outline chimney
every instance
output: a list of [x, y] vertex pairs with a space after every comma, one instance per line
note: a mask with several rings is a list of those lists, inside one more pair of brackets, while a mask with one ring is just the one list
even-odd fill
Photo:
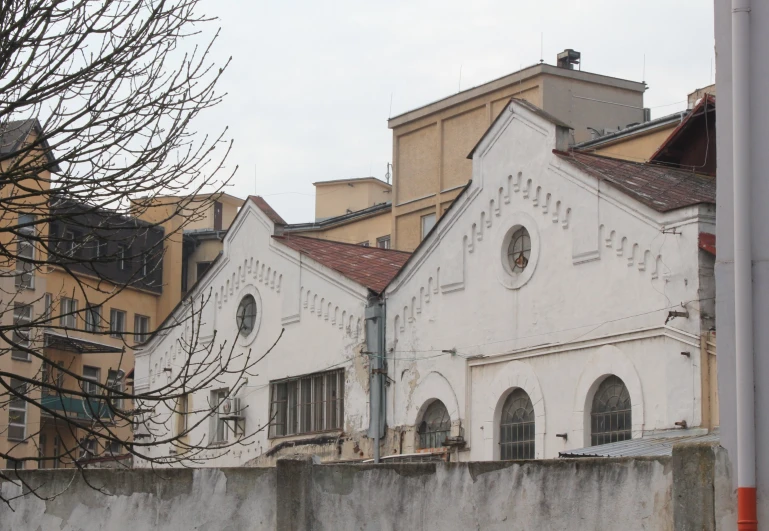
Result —
[[[575, 64], [580, 65], [581, 53], [572, 49], [566, 49], [557, 55], [557, 67], [562, 68], [573, 70]], [[581, 71], [581, 65], [580, 68]]]

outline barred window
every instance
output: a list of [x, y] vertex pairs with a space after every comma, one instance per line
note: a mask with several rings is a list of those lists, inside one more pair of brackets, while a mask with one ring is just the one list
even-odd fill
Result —
[[342, 369], [271, 382], [271, 406], [270, 437], [278, 437], [297, 434], [342, 429], [344, 414], [344, 370]]
[[504, 403], [500, 420], [500, 459], [504, 460], [519, 459], [533, 459], [535, 455], [535, 416], [531, 399], [523, 389], [517, 388], [509, 395]]
[[606, 378], [600, 385], [593, 400], [591, 415], [591, 445], [598, 445], [632, 439], [631, 401], [627, 388], [621, 379], [613, 375]]
[[427, 448], [438, 448], [444, 446], [446, 438], [450, 435], [451, 421], [448, 411], [444, 404], [439, 400], [434, 400], [427, 408], [417, 430], [419, 435], [419, 447], [424, 449]]

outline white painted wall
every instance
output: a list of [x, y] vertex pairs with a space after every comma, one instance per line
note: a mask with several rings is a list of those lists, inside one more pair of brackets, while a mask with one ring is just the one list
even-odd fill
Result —
[[[675, 428], [674, 422], [684, 420], [692, 427], [701, 423], [699, 342], [701, 299], [699, 280], [697, 239], [700, 231], [713, 232], [714, 212], [711, 207], [691, 207], [664, 214], [651, 210], [554, 155], [557, 131], [550, 122], [514, 103], [477, 146], [473, 161], [473, 182], [387, 290], [388, 326], [387, 334], [392, 384], [389, 392], [388, 425], [393, 426], [418, 425], [425, 401], [436, 398], [444, 401], [454, 422], [461, 423], [470, 451], [459, 456], [477, 461], [498, 457], [496, 423], [504, 397], [518, 386], [531, 395], [536, 415], [537, 457], [556, 457], [559, 451], [589, 445], [588, 409], [598, 382], [606, 375], [615, 374], [624, 380], [632, 397], [634, 437], [648, 431]], [[522, 277], [515, 278], [503, 269], [509, 234], [518, 224], [526, 226], [532, 237], [532, 257]], [[690, 318], [677, 318], [664, 325], [668, 312], [684, 302]], [[555, 433], [568, 433], [566, 442]]]
[[[285, 332], [273, 351], [252, 369], [247, 384], [236, 393], [245, 405], [245, 430], [248, 435], [269, 422], [269, 381], [336, 368], [346, 368], [345, 409], [345, 432], [354, 433], [368, 428], [368, 376], [366, 359], [359, 354], [364, 341], [362, 330], [367, 291], [364, 287], [290, 249], [273, 238], [274, 224], [252, 202], [247, 201], [226, 236], [222, 256], [187, 300], [198, 304], [201, 298], [211, 296], [204, 308], [199, 333], [201, 343], [215, 341], [215, 346], [224, 345], [225, 360], [234, 341], [233, 356], [242, 356], [231, 363], [230, 370], [241, 368], [249, 351], [251, 362], [266, 352], [279, 336], [284, 326]], [[183, 364], [183, 356], [178, 339], [197, 327], [187, 322], [154, 339], [136, 357], [137, 391], [160, 388], [177, 375]], [[250, 440], [253, 444], [233, 447], [224, 457], [217, 448], [204, 452], [202, 466], [238, 466], [260, 455], [270, 446], [266, 429]], [[249, 338], [238, 337], [235, 316], [238, 305], [245, 294], [252, 294], [257, 301], [257, 328]], [[207, 407], [210, 389], [235, 387], [236, 376], [195, 394], [191, 409]], [[191, 431], [190, 441], [208, 441], [209, 422], [205, 422]], [[158, 446], [149, 450], [152, 456], [168, 455], [169, 446]], [[160, 405], [155, 409], [161, 423], [171, 413]], [[190, 314], [189, 305], [172, 314], [176, 318]], [[196, 415], [191, 415], [190, 424], [196, 423]], [[164, 372], [163, 367], [170, 367], [172, 372]]]

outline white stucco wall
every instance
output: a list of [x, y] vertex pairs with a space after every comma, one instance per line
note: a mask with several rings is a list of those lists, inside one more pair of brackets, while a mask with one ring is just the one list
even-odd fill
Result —
[[[184, 362], [183, 350], [178, 339], [196, 329], [201, 345], [214, 340], [214, 347], [229, 364], [228, 370], [237, 371], [249, 358], [249, 364], [264, 354], [286, 329], [274, 349], [245, 375], [247, 382], [235, 394], [245, 407], [245, 434], [252, 434], [269, 422], [269, 381], [317, 372], [334, 368], [344, 368], [346, 373], [345, 400], [345, 433], [355, 433], [368, 428], [368, 382], [367, 359], [360, 354], [363, 341], [363, 320], [367, 289], [272, 239], [273, 223], [250, 201], [245, 204], [224, 240], [223, 256], [212, 268], [188, 299], [187, 306], [178, 309], [173, 316], [181, 320], [190, 314], [190, 303], [198, 307], [202, 296], [208, 300], [202, 311], [200, 326], [188, 320], [165, 335], [154, 338], [136, 358], [137, 391], [160, 388], [176, 377]], [[272, 446], [266, 429], [256, 434], [247, 445], [233, 447], [225, 454], [216, 448], [203, 452], [202, 466], [238, 466], [261, 455]], [[238, 335], [235, 315], [239, 303], [246, 294], [252, 294], [258, 303], [256, 331], [246, 338]], [[191, 409], [207, 409], [211, 389], [223, 388], [235, 389], [238, 376], [230, 375], [193, 395]], [[190, 441], [207, 441], [210, 427], [208, 420], [191, 431]], [[153, 404], [159, 423], [170, 418], [170, 410], [162, 404]], [[147, 449], [151, 457], [168, 455], [169, 446], [161, 445]], [[192, 413], [188, 422], [193, 426], [200, 417]], [[194, 360], [201, 360], [204, 353], [197, 353]], [[175, 424], [172, 420], [166, 424], [172, 428]]]
[[[387, 334], [390, 375], [394, 382], [389, 391], [388, 420], [389, 426], [416, 425], [424, 399], [443, 399], [454, 421], [461, 423], [470, 451], [459, 455], [473, 460], [494, 459], [498, 454], [496, 427], [501, 400], [513, 389], [521, 386], [533, 400], [536, 418], [536, 456], [555, 457], [559, 451], [589, 445], [589, 405], [600, 379], [612, 373], [622, 378], [631, 393], [634, 437], [650, 430], [674, 429], [678, 420], [697, 427], [702, 422], [699, 350], [701, 290], [712, 291], [712, 286], [700, 286], [698, 232], [713, 232], [714, 214], [712, 207], [688, 207], [661, 215], [554, 155], [558, 130], [549, 122], [514, 103], [511, 111], [495, 123], [476, 149], [473, 161], [473, 181], [387, 290], [388, 325]], [[530, 262], [521, 277], [514, 277], [503, 268], [510, 233], [520, 224], [527, 228], [533, 241]], [[665, 321], [669, 310], [689, 311], [689, 317]], [[568, 439], [556, 438], [555, 433], [568, 433]]]

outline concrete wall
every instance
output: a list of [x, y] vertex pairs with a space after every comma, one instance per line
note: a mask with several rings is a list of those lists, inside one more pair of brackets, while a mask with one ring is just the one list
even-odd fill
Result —
[[588, 151], [595, 154], [639, 162], [647, 162], [650, 158], [678, 125], [678, 121], [642, 134], [632, 136], [613, 143], [606, 143], [594, 148], [589, 148]]
[[320, 221], [329, 218], [365, 209], [374, 205], [384, 203], [392, 200], [391, 185], [375, 178], [372, 177], [313, 183], [316, 188], [315, 213], [315, 221]]
[[[511, 530], [602, 530], [627, 529], [716, 531], [731, 529], [732, 506], [728, 498], [717, 498], [729, 476], [721, 450], [708, 446], [676, 446], [672, 457], [562, 460], [528, 462], [391, 464], [387, 465], [313, 465], [311, 458], [283, 459], [272, 469], [142, 470], [87, 470], [87, 480], [112, 496], [96, 493], [80, 476], [68, 471], [21, 472], [23, 479], [33, 486], [42, 485], [42, 495], [59, 494], [55, 499], [43, 501], [30, 495], [11, 501], [12, 508], [0, 504], [0, 530], [94, 530], [113, 529], [172, 530], [277, 529], [281, 531], [327, 530], [452, 530], [456, 529]], [[2, 485], [3, 497], [21, 493], [21, 488], [5, 480]]]
[[335, 226], [330, 227], [324, 230], [313, 230], [305, 232], [291, 232], [294, 234], [314, 238], [357, 244], [367, 241], [371, 247], [377, 246], [377, 239], [391, 234], [392, 226], [391, 212], [388, 210], [381, 213]]

